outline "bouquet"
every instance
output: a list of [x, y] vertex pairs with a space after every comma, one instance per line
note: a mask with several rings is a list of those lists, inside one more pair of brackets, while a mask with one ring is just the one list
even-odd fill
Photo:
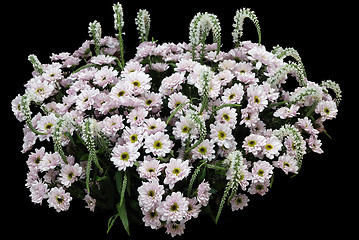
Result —
[[[259, 22], [254, 12], [247, 8], [240, 9], [235, 13], [232, 33], [234, 48], [227, 52], [221, 51], [221, 27], [217, 16], [208, 12], [196, 14], [189, 25], [189, 43], [158, 43], [153, 39], [149, 41], [150, 15], [147, 10], [139, 10], [135, 19], [140, 41], [135, 56], [125, 62], [123, 35], [124, 20], [122, 6], [118, 3], [113, 5], [115, 37], [102, 36], [100, 23], [96, 21], [90, 23], [88, 29], [91, 40], [87, 40], [73, 54], [66, 52], [51, 55], [49, 64], [42, 64], [34, 54], [28, 57], [34, 68], [31, 79], [25, 84], [25, 92], [12, 100], [12, 109], [18, 121], [24, 122], [23, 153], [29, 152], [27, 163], [29, 169], [26, 182], [32, 202], [40, 205], [45, 202], [58, 212], [67, 211], [74, 199], [84, 199], [84, 206], [91, 211], [102, 209], [112, 211], [113, 215], [108, 221], [108, 232], [118, 218], [129, 235], [130, 223], [137, 222], [153, 229], [163, 229], [172, 236], [182, 235], [188, 221], [206, 213], [217, 223], [224, 207], [230, 207], [233, 212], [247, 206], [252, 195], [265, 195], [273, 185], [273, 172], [280, 171], [293, 176], [300, 172], [304, 155], [311, 152], [322, 154], [320, 135], [328, 136], [323, 123], [336, 117], [341, 97], [339, 85], [329, 79], [319, 84], [308, 80], [304, 66], [296, 49], [276, 46], [269, 52], [261, 42], [261, 34]], [[258, 43], [241, 40], [245, 18], [253, 22], [258, 34]], [[285, 90], [285, 85], [288, 81], [297, 82], [294, 91]], [[212, 33], [213, 44], [206, 38]]]

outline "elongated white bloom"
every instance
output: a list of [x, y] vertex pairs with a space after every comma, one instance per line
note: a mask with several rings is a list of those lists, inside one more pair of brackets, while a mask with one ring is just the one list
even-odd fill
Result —
[[148, 41], [148, 37], [150, 28], [150, 25], [151, 21], [149, 12], [146, 10], [144, 10], [140, 9], [137, 14], [137, 16], [135, 20], [136, 26], [137, 24], [137, 29], [139, 32], [139, 39], [143, 42]]

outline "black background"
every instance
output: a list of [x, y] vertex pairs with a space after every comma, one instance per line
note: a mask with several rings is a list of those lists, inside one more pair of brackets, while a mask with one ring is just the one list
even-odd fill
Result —
[[[273, 187], [264, 197], [250, 196], [249, 206], [242, 211], [232, 213], [227, 209], [223, 214], [217, 226], [205, 215], [187, 223], [185, 233], [182, 238], [198, 236], [205, 237], [221, 237], [262, 239], [267, 237], [284, 238], [302, 237], [306, 236], [321, 237], [337, 234], [350, 236], [357, 218], [356, 197], [358, 182], [355, 178], [358, 174], [358, 170], [354, 165], [358, 158], [356, 152], [357, 127], [354, 115], [358, 109], [354, 94], [349, 93], [358, 79], [356, 72], [358, 63], [357, 38], [355, 34], [355, 14], [350, 11], [354, 8], [343, 1], [224, 1], [130, 1], [126, 0], [121, 2], [124, 10], [126, 59], [132, 58], [138, 41], [134, 20], [138, 9], [147, 9], [151, 15], [151, 25], [150, 36], [162, 43], [188, 41], [188, 30], [190, 21], [197, 12], [208, 12], [216, 14], [221, 22], [223, 50], [228, 51], [232, 46], [232, 25], [235, 11], [243, 7], [248, 7], [254, 10], [259, 20], [262, 32], [262, 43], [269, 49], [278, 44], [284, 47], [293, 47], [298, 51], [306, 68], [309, 80], [319, 83], [323, 80], [331, 79], [339, 83], [343, 91], [343, 98], [336, 120], [326, 121], [326, 128], [333, 140], [321, 135], [324, 153], [320, 155], [311, 153], [305, 156], [300, 174], [294, 178], [289, 178], [280, 173], [276, 174]], [[31, 77], [32, 66], [27, 60], [28, 54], [36, 54], [42, 63], [48, 63], [51, 53], [74, 52], [88, 37], [87, 27], [90, 21], [97, 20], [102, 24], [103, 36], [114, 36], [112, 5], [114, 1], [63, 1], [39, 1], [13, 2], [3, 8], [2, 25], [2, 69], [3, 76], [2, 105], [5, 110], [5, 121], [2, 125], [2, 137], [6, 143], [2, 150], [2, 188], [1, 197], [4, 214], [5, 230], [14, 237], [33, 237], [39, 239], [127, 239], [127, 235], [118, 219], [110, 233], [106, 236], [107, 220], [113, 213], [93, 213], [85, 209], [82, 201], [73, 201], [69, 211], [58, 213], [44, 202], [44, 206], [34, 205], [29, 197], [29, 191], [25, 187], [27, 154], [20, 154], [22, 143], [22, 124], [18, 123], [11, 111], [10, 102], [19, 93], [24, 94], [24, 85]], [[163, 229], [155, 231], [148, 228], [130, 225], [131, 237], [137, 239], [144, 237], [165, 239], [170, 237], [164, 233]], [[258, 41], [254, 25], [245, 20], [243, 39]]]

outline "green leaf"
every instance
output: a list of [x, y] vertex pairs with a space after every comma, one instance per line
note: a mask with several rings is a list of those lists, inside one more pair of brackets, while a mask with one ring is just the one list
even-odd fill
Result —
[[126, 231], [129, 236], [130, 236], [129, 223], [127, 214], [125, 201], [121, 202], [118, 203], [116, 207], [117, 207], [118, 215], [119, 216]]
[[108, 234], [112, 227], [115, 221], [119, 215], [117, 214], [109, 218], [108, 222], [108, 226], [107, 233]]

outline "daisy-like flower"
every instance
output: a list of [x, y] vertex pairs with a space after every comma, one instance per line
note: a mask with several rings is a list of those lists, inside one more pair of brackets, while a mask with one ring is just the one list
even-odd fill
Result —
[[151, 77], [147, 74], [143, 72], [132, 72], [132, 73], [127, 75], [124, 80], [130, 82], [133, 86], [133, 91], [134, 95], [139, 95], [144, 93], [150, 89], [151, 85]]
[[144, 129], [142, 127], [132, 126], [130, 127], [126, 127], [123, 132], [122, 137], [126, 144], [130, 145], [136, 148], [140, 148], [143, 144], [144, 135], [143, 133]]
[[111, 90], [110, 95], [109, 93], [110, 98], [114, 101], [117, 106], [121, 106], [122, 105], [127, 106], [127, 103], [130, 97], [133, 93], [133, 91], [134, 85], [127, 81], [119, 81]]
[[158, 175], [159, 177], [161, 174], [161, 172], [165, 166], [165, 165], [160, 163], [160, 161], [156, 160], [156, 159], [149, 156], [146, 156], [143, 162], [140, 162], [140, 166], [137, 169], [138, 173], [141, 178], [149, 180], [158, 179]]
[[320, 139], [318, 139], [317, 135], [311, 135], [309, 139], [305, 140], [307, 141], [309, 146], [313, 152], [315, 152], [319, 154], [322, 154], [324, 152], [321, 148], [321, 146], [322, 144]]
[[215, 158], [215, 156], [214, 143], [210, 141], [207, 139], [204, 140], [204, 141], [195, 148], [192, 151], [193, 158], [198, 159], [205, 159], [209, 161]]
[[329, 120], [335, 118], [338, 112], [336, 104], [334, 101], [323, 101], [319, 102], [315, 110], [316, 113], [321, 115], [322, 119], [322, 121]]
[[260, 194], [261, 196], [265, 195], [268, 191], [269, 189], [270, 183], [269, 179], [268, 179], [263, 182], [256, 181], [258, 182], [253, 182], [248, 190], [249, 193], [252, 194]]
[[130, 144], [126, 144], [124, 145], [116, 145], [113, 150], [111, 154], [111, 159], [110, 159], [118, 169], [119, 170], [123, 170], [125, 171], [127, 167], [132, 167], [134, 163], [140, 155], [137, 148], [134, 146]]
[[187, 221], [191, 219], [192, 218], [197, 218], [200, 212], [201, 206], [198, 202], [196, 197], [192, 198], [187, 198], [188, 203], [189, 201], [188, 208], [186, 218], [185, 220]]
[[[168, 107], [172, 110], [173, 110], [180, 105], [185, 103], [189, 102], [189, 101], [188, 97], [184, 95], [180, 92], [178, 93], [174, 93], [169, 96]], [[186, 109], [186, 105], [185, 107], [184, 105], [182, 109]], [[180, 111], [176, 113], [179, 114]]]
[[84, 198], [83, 201], [84, 199], [87, 204], [88, 205], [84, 207], [87, 208], [91, 211], [94, 212], [96, 205], [96, 199], [92, 198], [88, 193]]
[[273, 159], [274, 157], [279, 155], [279, 151], [280, 151], [282, 147], [282, 143], [281, 142], [277, 137], [273, 136], [267, 139], [266, 138], [266, 142], [263, 149], [263, 154], [270, 159]]
[[61, 156], [56, 152], [54, 153], [45, 153], [45, 154], [40, 162], [38, 166], [40, 171], [45, 172], [43, 171], [48, 171], [51, 169], [55, 169], [61, 162]]
[[163, 157], [172, 150], [173, 142], [170, 140], [168, 135], [163, 133], [164, 132], [156, 132], [156, 133], [147, 137], [146, 136], [144, 148], [146, 153], [151, 153], [155, 155], [156, 156]]
[[181, 192], [173, 192], [172, 194], [166, 197], [165, 201], [161, 202], [161, 203], [157, 209], [161, 216], [161, 220], [164, 221], [180, 221], [186, 218], [189, 203], [185, 197], [184, 198]]
[[211, 123], [210, 127], [211, 131], [210, 138], [220, 146], [223, 146], [228, 149], [232, 147], [234, 139], [232, 132], [230, 128], [227, 124], [223, 124], [219, 123], [215, 125]]
[[105, 87], [109, 84], [112, 84], [117, 82], [118, 81], [117, 79], [118, 71], [114, 70], [114, 68], [112, 67], [105, 66], [95, 73], [93, 82], [99, 86], [104, 88]]
[[164, 183], [169, 185], [170, 190], [171, 189], [173, 188], [175, 183], [182, 180], [189, 175], [190, 172], [192, 167], [190, 166], [189, 165], [189, 160], [183, 161], [181, 159], [177, 159], [171, 158], [169, 163], [166, 164], [166, 171], [165, 169], [166, 176], [164, 180]]
[[229, 83], [231, 82], [234, 77], [234, 75], [230, 72], [232, 71], [226, 70], [222, 70], [224, 71], [220, 71], [218, 74], [217, 73], [214, 77], [213, 81], [218, 82], [221, 86], [225, 86]]
[[53, 207], [58, 212], [62, 211], [66, 211], [68, 210], [70, 206], [70, 202], [72, 199], [70, 193], [64, 192], [66, 191], [62, 188], [55, 187], [51, 189], [48, 195], [49, 196], [48, 201], [49, 207]]
[[130, 113], [127, 116], [127, 122], [130, 123], [131, 127], [133, 125], [137, 126], [141, 126], [143, 123], [148, 114], [148, 110], [147, 112], [144, 108], [138, 107], [139, 108], [132, 109]]
[[230, 128], [234, 129], [237, 123], [237, 116], [236, 109], [228, 107], [226, 107], [219, 110], [218, 110], [215, 120], [216, 118], [216, 121], [223, 124], [227, 124]]
[[30, 196], [33, 203], [37, 203], [41, 205], [43, 200], [44, 199], [48, 198], [48, 186], [47, 184], [42, 182], [42, 181], [35, 180], [34, 183], [31, 184], [30, 189]]
[[207, 205], [209, 201], [209, 197], [211, 196], [210, 190], [211, 190], [209, 183], [203, 180], [201, 184], [198, 186], [197, 193], [197, 199], [200, 205], [204, 206], [208, 206]]
[[148, 111], [152, 111], [153, 113], [157, 113], [161, 108], [162, 103], [162, 99], [160, 94], [151, 92], [145, 92], [145, 93], [141, 95], [140, 100], [141, 98], [144, 102], [144, 108]]
[[74, 183], [77, 179], [77, 177], [81, 176], [82, 172], [82, 168], [77, 162], [76, 164], [72, 165], [67, 164], [63, 166], [59, 175], [60, 177], [59, 179], [62, 185], [63, 185], [66, 187], [70, 187], [72, 183]]
[[36, 152], [32, 152], [29, 156], [27, 162], [26, 160], [27, 165], [31, 171], [32, 168], [33, 169], [37, 170], [38, 168], [39, 163], [41, 162], [45, 154], [45, 148], [43, 147], [39, 148], [41, 149], [37, 149], [33, 150]]
[[258, 161], [253, 164], [252, 173], [252, 181], [255, 182], [263, 182], [268, 179], [272, 176], [274, 167], [268, 162], [266, 161]]
[[180, 221], [179, 223], [175, 222], [168, 221], [166, 225], [166, 232], [167, 234], [171, 234], [171, 237], [174, 237], [178, 235], [182, 235], [184, 233], [185, 225], [185, 221]]
[[297, 174], [298, 169], [297, 162], [294, 157], [287, 154], [284, 155], [279, 157], [278, 160], [273, 162], [273, 166], [280, 168], [287, 174], [290, 172]]
[[255, 155], [256, 155], [263, 149], [261, 148], [265, 146], [266, 141], [265, 137], [255, 134], [251, 134], [245, 138], [242, 146], [246, 153], [251, 153]]
[[248, 108], [241, 109], [241, 113], [242, 119], [240, 123], [241, 125], [244, 124], [245, 124], [246, 127], [251, 128], [255, 127], [259, 120], [259, 112], [255, 109], [247, 107]]
[[151, 210], [152, 209], [154, 209], [157, 204], [161, 202], [162, 198], [162, 196], [164, 193], [164, 187], [158, 183], [158, 180], [153, 180], [149, 182], [143, 182], [143, 183], [137, 190], [139, 194], [138, 198], [139, 204], [140, 208], [141, 207], [142, 211], [147, 212]]
[[160, 220], [160, 216], [157, 211], [156, 208], [155, 208], [146, 212], [142, 211], [142, 212], [144, 216], [142, 219], [143, 223], [144, 221], [145, 226], [148, 226], [152, 228], [152, 229], [156, 229], [160, 228], [162, 224]]
[[260, 87], [259, 86], [251, 85], [247, 90], [247, 94], [248, 104], [249, 106], [259, 110], [260, 112], [264, 110], [264, 109], [268, 104], [267, 95], [265, 91]]
[[42, 102], [46, 99], [52, 95], [53, 95], [55, 88], [53, 84], [42, 80], [40, 77], [36, 77], [29, 81], [29, 82], [27, 85], [27, 89], [29, 93], [30, 93], [36, 102]]
[[97, 55], [99, 56], [95, 56], [90, 59], [90, 62], [96, 64], [100, 65], [111, 64], [115, 64], [115, 58], [111, 56], [105, 55]]
[[240, 104], [244, 94], [243, 86], [240, 84], [235, 84], [230, 88], [226, 89], [223, 94], [222, 99], [223, 103], [228, 104]]
[[51, 113], [50, 115], [42, 117], [37, 124], [37, 127], [36, 127], [39, 132], [46, 133], [46, 135], [39, 135], [39, 137], [40, 141], [47, 140], [49, 141], [53, 130], [55, 127], [57, 120], [55, 114]]
[[119, 130], [124, 128], [123, 120], [121, 115], [114, 115], [110, 117], [106, 117], [100, 124], [101, 130], [106, 136], [110, 137], [116, 134]]
[[231, 206], [232, 211], [237, 211], [235, 210], [241, 209], [241, 211], [244, 207], [248, 206], [249, 198], [244, 194], [240, 194], [233, 196], [234, 197], [230, 200]]
[[61, 66], [62, 65], [58, 63], [54, 63], [49, 65], [48, 65], [43, 68], [44, 72], [42, 75], [42, 76], [46, 81], [50, 82], [54, 82], [59, 80], [63, 78], [62, 73]]
[[95, 102], [96, 96], [100, 93], [98, 89], [85, 89], [87, 90], [83, 90], [78, 96], [76, 102], [76, 109], [80, 111], [90, 110]]
[[291, 118], [295, 117], [298, 113], [299, 107], [298, 105], [291, 105], [291, 107], [290, 108], [286, 107], [282, 107], [276, 110], [273, 115], [275, 117], [280, 117], [282, 119]]
[[149, 135], [154, 134], [158, 132], [165, 132], [166, 130], [166, 126], [167, 126], [165, 122], [158, 118], [152, 118], [154, 117], [147, 119], [144, 120], [144, 129], [145, 133]]
[[176, 139], [181, 139], [182, 143], [183, 142], [190, 136], [191, 136], [191, 140], [198, 136], [198, 130], [197, 128], [193, 128], [191, 121], [189, 118], [182, 116], [181, 116], [179, 121], [177, 121], [175, 122], [175, 126], [173, 129], [173, 134]]
[[297, 124], [296, 122], [295, 126], [299, 127], [308, 133], [312, 135], [315, 135], [319, 133], [319, 131], [313, 127], [313, 125], [311, 121], [308, 117], [306, 117], [302, 119], [299, 118]]
[[159, 89], [159, 92], [163, 95], [168, 95], [176, 91], [181, 89], [181, 86], [180, 86], [185, 80], [184, 73], [175, 73], [170, 76], [163, 79], [161, 85]]

